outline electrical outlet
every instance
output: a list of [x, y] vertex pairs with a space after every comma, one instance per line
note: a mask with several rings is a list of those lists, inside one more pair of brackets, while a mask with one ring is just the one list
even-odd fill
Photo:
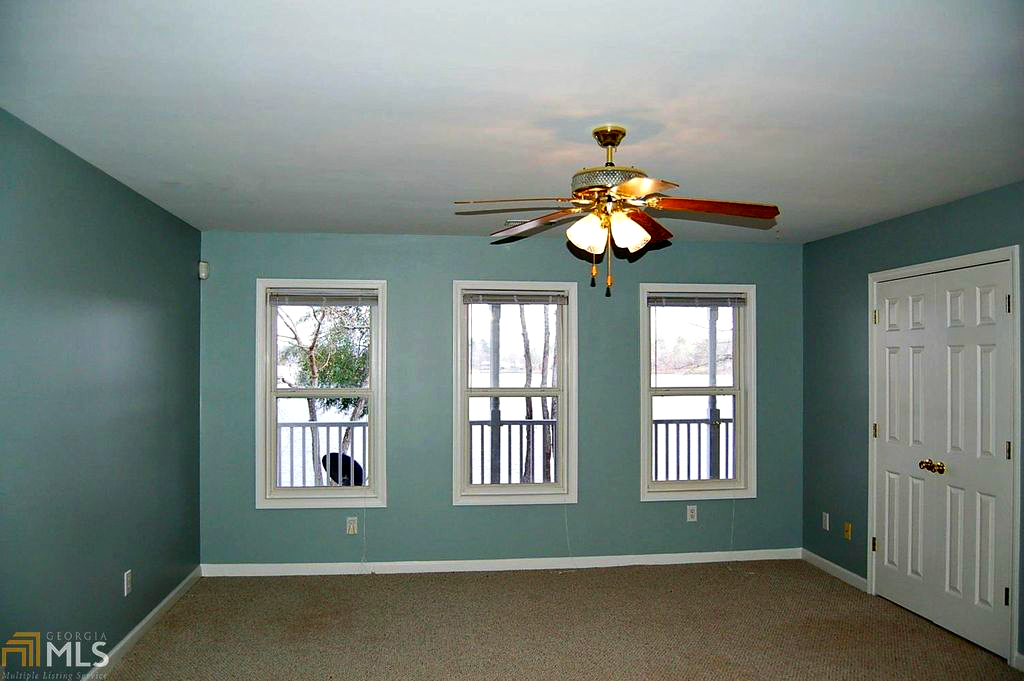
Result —
[[346, 534], [351, 535], [358, 534], [358, 517], [353, 516], [347, 517], [346, 524]]
[[822, 512], [822, 529], [826, 531], [830, 531], [830, 518], [828, 512]]
[[846, 521], [843, 526], [843, 536], [846, 541], [851, 541], [852, 537], [852, 523]]
[[697, 522], [698, 517], [697, 514], [697, 505], [687, 505], [686, 510], [686, 522]]
[[126, 597], [131, 593], [132, 589], [132, 570], [129, 569], [123, 573], [123, 595]]

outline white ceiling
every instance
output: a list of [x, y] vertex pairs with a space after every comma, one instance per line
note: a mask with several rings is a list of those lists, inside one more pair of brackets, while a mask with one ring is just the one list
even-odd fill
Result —
[[808, 241], [1024, 179], [1024, 2], [965, 0], [722, 2], [556, 2], [552, 0], [399, 2], [206, 0], [93, 1], [0, 0], [0, 106], [199, 229], [485, 235], [509, 216], [454, 217], [450, 201], [457, 198], [564, 195], [574, 169], [604, 161], [588, 130], [603, 121], [622, 122], [630, 130], [617, 159], [682, 185], [676, 194], [779, 204], [778, 234], [674, 219], [666, 224], [681, 238]]

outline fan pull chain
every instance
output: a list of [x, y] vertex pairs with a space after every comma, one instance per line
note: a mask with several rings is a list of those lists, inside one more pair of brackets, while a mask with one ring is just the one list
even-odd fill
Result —
[[596, 278], [598, 271], [596, 264], [596, 254], [592, 253], [592, 262], [590, 287], [596, 287]]
[[605, 297], [611, 297], [611, 289], [613, 284], [612, 267], [612, 262], [614, 255], [612, 248], [611, 230], [607, 229], [608, 241], [606, 249], [607, 257], [607, 266], [606, 289]]

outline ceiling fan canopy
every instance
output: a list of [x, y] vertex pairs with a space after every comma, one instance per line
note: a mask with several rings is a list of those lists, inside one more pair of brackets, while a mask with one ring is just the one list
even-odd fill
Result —
[[[639, 167], [615, 165], [614, 154], [627, 132], [624, 127], [608, 124], [593, 129], [592, 133], [597, 143], [607, 151], [605, 165], [582, 168], [572, 176], [570, 197], [513, 198], [454, 201], [458, 205], [493, 203], [513, 203], [551, 201], [567, 204], [535, 219], [518, 222], [492, 233], [498, 239], [532, 235], [576, 215], [583, 215], [566, 230], [566, 237], [574, 246], [593, 255], [592, 286], [597, 273], [596, 257], [615, 246], [633, 254], [648, 245], [671, 239], [672, 233], [644, 211], [648, 208], [683, 215], [675, 216], [693, 220], [710, 219], [719, 216], [749, 218], [740, 226], [758, 229], [770, 229], [779, 213], [777, 205], [665, 196], [664, 192], [677, 188], [678, 184], [666, 180], [651, 178]], [[609, 295], [612, 284], [610, 252], [606, 283]], [[546, 209], [530, 207], [503, 209], [507, 212]]]

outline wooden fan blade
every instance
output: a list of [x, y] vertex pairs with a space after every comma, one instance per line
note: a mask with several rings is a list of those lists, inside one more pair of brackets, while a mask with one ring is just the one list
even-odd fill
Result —
[[526, 222], [499, 230], [491, 234], [492, 237], [501, 238], [505, 238], [515, 236], [532, 230], [573, 215], [577, 212], [575, 209], [565, 209], [550, 213]]
[[459, 200], [452, 202], [457, 205], [472, 204], [510, 202], [545, 201], [550, 201], [571, 202], [573, 198], [555, 197], [533, 197], [529, 198], [506, 198], [498, 199], [476, 200]]
[[[735, 202], [705, 199], [673, 197], [653, 197], [647, 201], [647, 205], [657, 210], [716, 214], [771, 220], [781, 213], [776, 205]], [[764, 229], [771, 229], [774, 225], [766, 224], [755, 228]]]
[[669, 181], [654, 178], [640, 177], [635, 177], [612, 188], [612, 192], [621, 197], [642, 198], [676, 188], [680, 185]]
[[642, 227], [651, 237], [650, 244], [656, 243], [670, 239], [673, 237], [672, 233], [653, 218], [646, 213], [640, 210], [627, 211], [627, 216]]

